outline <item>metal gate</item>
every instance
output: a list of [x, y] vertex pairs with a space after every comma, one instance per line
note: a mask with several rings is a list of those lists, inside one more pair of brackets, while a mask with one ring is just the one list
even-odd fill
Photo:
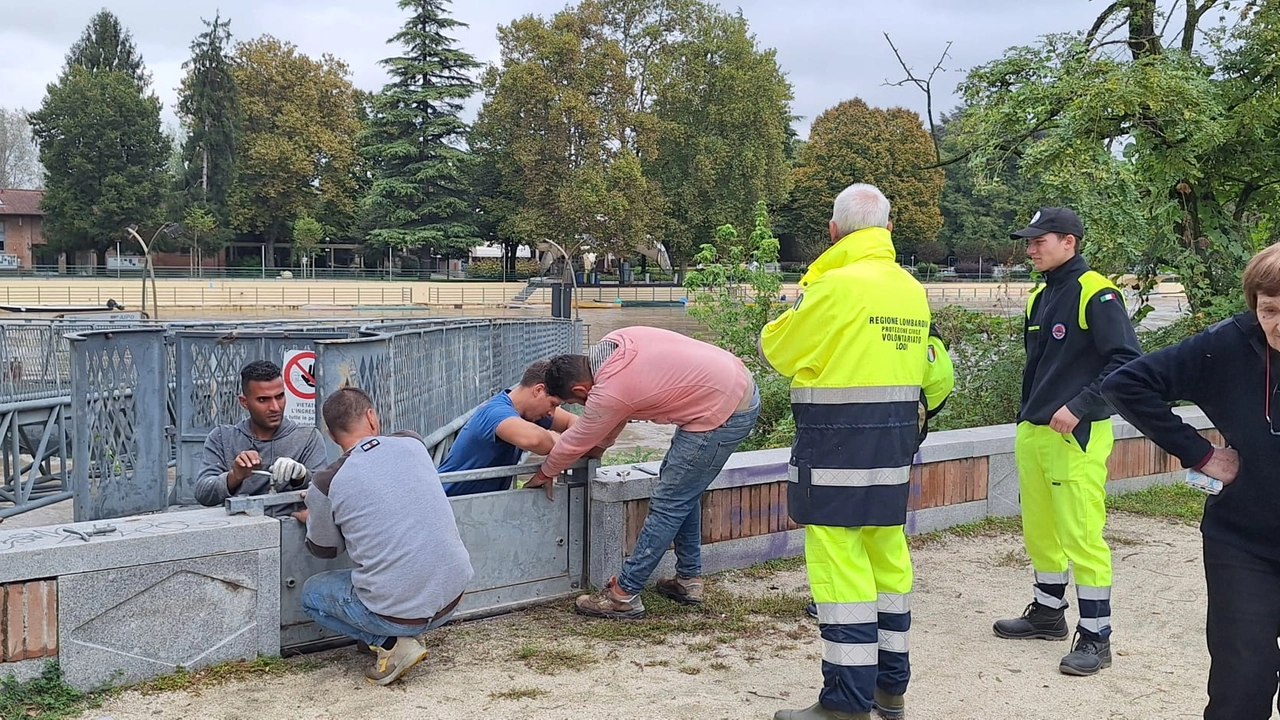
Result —
[[71, 378], [71, 406], [73, 421], [73, 453], [74, 517], [75, 521], [119, 517], [166, 509], [168, 451], [166, 402], [168, 378], [163, 328], [88, 333], [70, 337], [74, 347]]
[[195, 505], [194, 484], [201, 467], [204, 442], [209, 433], [221, 424], [235, 424], [247, 415], [239, 403], [241, 367], [255, 360], [266, 359], [283, 366], [285, 352], [297, 350], [315, 351], [315, 340], [349, 337], [347, 332], [319, 328], [309, 328], [298, 331], [282, 330], [253, 330], [235, 333], [179, 330], [173, 334], [176, 369], [176, 475], [169, 503], [176, 505]]

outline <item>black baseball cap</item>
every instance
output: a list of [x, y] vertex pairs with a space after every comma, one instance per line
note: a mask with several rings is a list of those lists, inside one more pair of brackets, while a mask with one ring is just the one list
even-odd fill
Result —
[[1084, 237], [1084, 228], [1081, 221], [1075, 212], [1067, 208], [1061, 207], [1042, 207], [1034, 214], [1026, 227], [1010, 234], [1013, 239], [1038, 237], [1047, 233], [1071, 234], [1079, 240]]

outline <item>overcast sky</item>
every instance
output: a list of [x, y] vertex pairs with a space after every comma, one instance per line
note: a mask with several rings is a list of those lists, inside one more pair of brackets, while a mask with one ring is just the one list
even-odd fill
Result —
[[[950, 109], [957, 101], [951, 93], [968, 68], [999, 56], [1006, 47], [1030, 43], [1043, 34], [1087, 28], [1105, 4], [1088, 0], [730, 0], [721, 4], [730, 10], [740, 7], [762, 46], [773, 47], [795, 90], [794, 113], [803, 116], [797, 129], [805, 137], [813, 117], [839, 101], [857, 96], [880, 108], [901, 104], [924, 114], [924, 95], [911, 87], [885, 87], [884, 82], [900, 80], [903, 74], [881, 33], [887, 32], [918, 72], [927, 73], [948, 41], [953, 43], [947, 71], [935, 80], [935, 115]], [[396, 52], [385, 40], [399, 29], [405, 17], [394, 0], [53, 0], [36, 1], [0, 0], [0, 106], [36, 109], [42, 102], [46, 85], [56, 79], [67, 51], [96, 11], [106, 5], [129, 28], [153, 77], [155, 89], [164, 105], [164, 122], [172, 123], [176, 91], [192, 38], [204, 29], [200, 17], [211, 18], [217, 10], [230, 19], [234, 38], [245, 39], [267, 34], [292, 42], [308, 55], [332, 53], [348, 62], [355, 86], [370, 90], [380, 89], [386, 78], [378, 61]], [[565, 0], [461, 0], [452, 6], [455, 17], [471, 26], [457, 34], [460, 45], [483, 62], [497, 61], [496, 27], [524, 14], [549, 15], [566, 6]], [[467, 106], [469, 120], [480, 102], [478, 96]]]

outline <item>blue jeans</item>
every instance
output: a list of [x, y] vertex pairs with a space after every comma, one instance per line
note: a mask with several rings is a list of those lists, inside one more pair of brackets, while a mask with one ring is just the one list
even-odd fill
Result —
[[624, 563], [618, 582], [620, 589], [631, 594], [639, 592], [656, 568], [667, 548], [674, 541], [677, 575], [683, 579], [701, 576], [701, 496], [715, 479], [729, 458], [752, 431], [760, 410], [759, 391], [757, 387], [750, 408], [734, 414], [719, 427], [705, 432], [688, 432], [679, 428], [674, 434], [671, 445], [662, 463], [657, 486], [650, 500], [648, 512], [634, 550]]
[[443, 625], [453, 616], [453, 610], [430, 624], [407, 625], [391, 622], [369, 610], [357, 596], [351, 578], [351, 570], [334, 570], [313, 575], [304, 584], [301, 601], [304, 612], [316, 623], [327, 629], [359, 640], [370, 646], [380, 646], [390, 637], [413, 637]]

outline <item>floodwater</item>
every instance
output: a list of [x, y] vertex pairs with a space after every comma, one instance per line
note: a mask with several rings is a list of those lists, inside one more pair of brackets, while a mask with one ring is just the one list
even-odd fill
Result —
[[[424, 308], [367, 308], [360, 310], [294, 310], [264, 309], [256, 311], [178, 311], [172, 314], [161, 309], [161, 320], [188, 320], [242, 318], [354, 318], [473, 317], [477, 318], [522, 317], [546, 318], [550, 316], [550, 306], [529, 308], [440, 307]], [[576, 310], [576, 314], [588, 327], [589, 342], [595, 342], [608, 333], [619, 328], [638, 325], [660, 327], [694, 337], [706, 337], [709, 330], [680, 307], [624, 307], [615, 308], [588, 308]], [[1170, 323], [1185, 313], [1185, 299], [1178, 295], [1152, 296], [1150, 302], [1154, 309], [1144, 320], [1139, 328], [1152, 329]], [[965, 306], [972, 310], [1012, 316], [1022, 312], [1021, 300], [966, 302]]]

